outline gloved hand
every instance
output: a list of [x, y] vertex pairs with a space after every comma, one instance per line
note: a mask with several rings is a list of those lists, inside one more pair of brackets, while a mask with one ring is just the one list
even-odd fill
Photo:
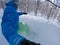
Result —
[[24, 14], [27, 14], [25, 11]]
[[32, 42], [28, 40], [24, 40], [21, 42], [22, 43], [18, 45], [41, 45], [38, 43]]
[[45, 1], [49, 1], [51, 0], [47, 0]]

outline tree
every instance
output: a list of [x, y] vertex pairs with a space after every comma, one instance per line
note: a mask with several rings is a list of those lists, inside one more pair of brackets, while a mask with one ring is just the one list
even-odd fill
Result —
[[38, 11], [40, 0], [37, 0], [36, 11], [35, 12], [35, 16], [36, 16]]

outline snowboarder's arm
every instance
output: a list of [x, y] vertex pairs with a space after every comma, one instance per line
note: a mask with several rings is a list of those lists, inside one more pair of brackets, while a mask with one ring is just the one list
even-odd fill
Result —
[[20, 15], [27, 14], [26, 12], [18, 12], [19, 17]]

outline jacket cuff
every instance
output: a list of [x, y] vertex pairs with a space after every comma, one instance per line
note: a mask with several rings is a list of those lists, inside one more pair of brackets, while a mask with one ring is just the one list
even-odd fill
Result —
[[14, 40], [13, 45], [18, 45], [25, 39], [23, 37], [21, 38], [22, 37], [18, 37]]

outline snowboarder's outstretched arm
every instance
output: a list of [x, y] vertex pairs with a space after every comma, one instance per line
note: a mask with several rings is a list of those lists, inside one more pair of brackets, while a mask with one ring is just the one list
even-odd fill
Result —
[[24, 14], [28, 14], [25, 12], [18, 12], [19, 17], [20, 16]]

